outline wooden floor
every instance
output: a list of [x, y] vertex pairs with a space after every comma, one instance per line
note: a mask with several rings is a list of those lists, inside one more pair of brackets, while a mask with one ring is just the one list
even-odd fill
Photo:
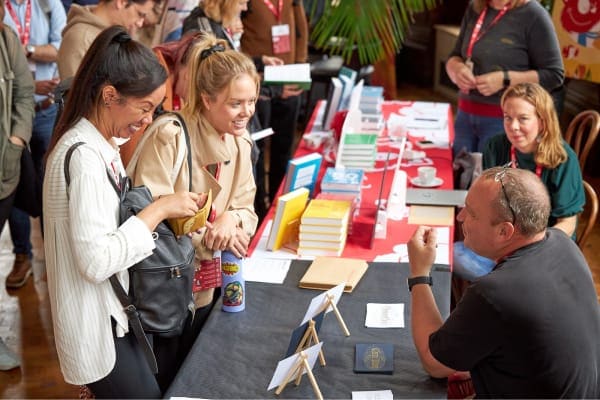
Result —
[[[65, 383], [60, 371], [54, 345], [51, 316], [44, 273], [44, 260], [38, 220], [34, 220], [34, 230], [32, 236], [34, 247], [34, 279], [30, 279], [22, 289], [6, 292], [4, 281], [12, 266], [14, 258], [7, 226], [0, 237], [0, 337], [22, 358], [21, 367], [10, 371], [0, 371], [0, 397], [9, 399], [22, 398], [77, 398], [79, 392], [77, 387]], [[584, 251], [593, 273], [597, 291], [600, 295], [600, 224], [596, 224], [591, 238]], [[416, 88], [405, 88], [400, 91], [401, 97], [425, 100], [444, 100], [435, 96], [429, 91]], [[600, 194], [600, 177], [587, 177]]]

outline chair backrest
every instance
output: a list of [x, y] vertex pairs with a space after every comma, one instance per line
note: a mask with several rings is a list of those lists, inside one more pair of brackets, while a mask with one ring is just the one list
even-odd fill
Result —
[[569, 125], [565, 134], [565, 141], [571, 145], [578, 157], [581, 169], [583, 172], [586, 161], [592, 147], [600, 131], [600, 113], [594, 110], [585, 110], [576, 115]]
[[583, 250], [586, 242], [597, 220], [599, 208], [599, 202], [597, 193], [592, 186], [584, 180], [583, 183], [586, 194], [586, 205], [582, 214], [580, 214], [577, 232], [577, 245]]

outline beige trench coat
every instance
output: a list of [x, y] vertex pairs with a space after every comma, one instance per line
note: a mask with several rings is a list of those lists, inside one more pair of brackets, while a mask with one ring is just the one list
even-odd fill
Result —
[[[192, 152], [192, 192], [207, 192], [211, 188], [217, 217], [227, 211], [235, 213], [245, 232], [251, 236], [255, 233], [258, 220], [253, 207], [256, 188], [252, 170], [252, 162], [250, 157], [252, 143], [248, 133], [241, 137], [226, 134], [222, 138], [211, 125], [201, 115], [186, 119]], [[147, 185], [154, 197], [188, 189], [188, 167], [186, 159], [172, 184], [171, 177], [176, 161], [176, 156], [179, 148], [186, 145], [182, 130], [175, 122], [160, 123], [162, 118], [174, 118], [168, 114], [156, 119], [143, 135], [150, 135], [141, 146], [137, 163], [128, 166], [127, 172], [132, 179], [134, 185]], [[202, 234], [194, 233], [192, 239], [196, 249], [196, 268], [200, 267], [200, 260], [212, 259], [213, 252], [202, 244]], [[205, 306], [211, 302], [214, 290], [207, 290], [195, 294], [195, 302], [197, 307]], [[218, 180], [207, 170], [205, 166], [220, 163]]]

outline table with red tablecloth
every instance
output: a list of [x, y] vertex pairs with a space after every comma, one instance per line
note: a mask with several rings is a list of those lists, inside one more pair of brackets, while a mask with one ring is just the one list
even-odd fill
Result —
[[[384, 201], [388, 198], [394, 176], [394, 171], [397, 167], [400, 142], [389, 137], [386, 128], [377, 140], [377, 157], [374, 167], [365, 171], [365, 176], [361, 190], [361, 201], [358, 214], [354, 217], [349, 235], [342, 256], [347, 257], [359, 258], [371, 261], [382, 255], [394, 253], [394, 248], [399, 244], [407, 242], [417, 227], [408, 223], [406, 216], [400, 220], [388, 218], [385, 238], [377, 238], [371, 243], [381, 185], [383, 179], [383, 188], [381, 197]], [[426, 158], [430, 160], [437, 169], [437, 176], [442, 179], [441, 189], [453, 189], [452, 153], [451, 146], [443, 148], [420, 149], [426, 153]], [[387, 120], [391, 113], [399, 114], [416, 104], [410, 101], [384, 101], [382, 107], [383, 117]], [[260, 240], [273, 217], [276, 208], [274, 203], [258, 230], [249, 249], [250, 256], [259, 244]], [[320, 100], [316, 106], [306, 129], [307, 133], [311, 132], [315, 126], [319, 125], [317, 121], [321, 116], [326, 103]], [[315, 151], [323, 152], [323, 148], [310, 148], [305, 140], [301, 140], [293, 157], [299, 157]], [[454, 135], [452, 109], [448, 106], [448, 116], [446, 126], [448, 137], [448, 143], [452, 143]], [[404, 160], [401, 169], [405, 171], [408, 177], [408, 187], [411, 187], [410, 178], [417, 176], [417, 165], [405, 165]], [[420, 130], [409, 130], [408, 140], [412, 143], [414, 149], [419, 149], [417, 142], [424, 137], [419, 134]], [[332, 162], [327, 162], [324, 157], [317, 182], [320, 181], [327, 167], [333, 166]], [[453, 226], [449, 226], [449, 243], [452, 243]], [[317, 194], [320, 189], [317, 184]]]

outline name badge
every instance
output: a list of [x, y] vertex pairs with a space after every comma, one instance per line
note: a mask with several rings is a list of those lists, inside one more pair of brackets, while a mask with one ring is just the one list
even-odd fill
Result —
[[286, 53], [290, 52], [290, 28], [288, 24], [282, 24], [280, 25], [275, 25], [271, 28], [272, 32], [272, 38], [273, 54], [279, 54]]

